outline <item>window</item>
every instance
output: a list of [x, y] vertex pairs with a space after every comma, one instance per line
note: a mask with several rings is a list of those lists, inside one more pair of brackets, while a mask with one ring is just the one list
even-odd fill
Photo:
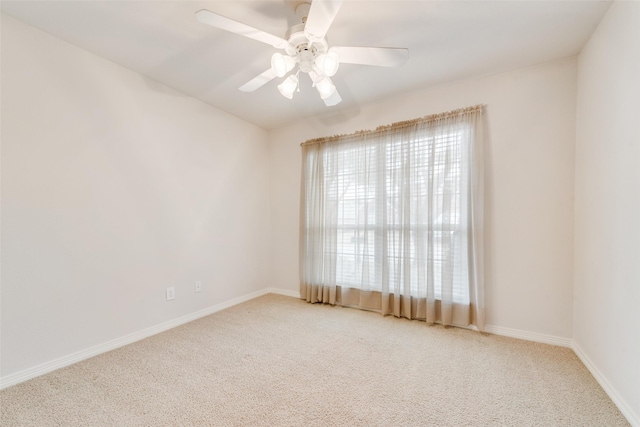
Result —
[[327, 141], [303, 145], [302, 256], [302, 286], [328, 287], [398, 296], [470, 306], [473, 261], [471, 215], [471, 160], [473, 137], [475, 132], [474, 121], [455, 118], [455, 120], [410, 122], [405, 126], [395, 126]]

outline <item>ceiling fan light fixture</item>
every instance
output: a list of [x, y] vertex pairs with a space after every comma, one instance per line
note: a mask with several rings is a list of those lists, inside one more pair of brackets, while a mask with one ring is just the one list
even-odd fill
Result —
[[282, 54], [277, 52], [272, 55], [271, 66], [272, 70], [277, 77], [282, 77], [288, 72], [295, 66], [295, 62], [294, 58]]
[[323, 75], [330, 77], [336, 74], [340, 64], [338, 54], [330, 49], [327, 53], [321, 54], [317, 57], [315, 61], [316, 65]]
[[299, 81], [297, 75], [291, 75], [281, 83], [281, 84], [277, 86], [281, 94], [288, 99], [292, 99], [294, 92], [298, 86]]
[[329, 78], [325, 76], [316, 82], [315, 81], [315, 86], [319, 93], [321, 98], [323, 100], [331, 96], [336, 90], [335, 86]]
[[284, 49], [285, 53], [274, 53], [271, 58], [271, 66], [266, 70], [243, 85], [238, 89], [244, 92], [252, 92], [278, 77], [283, 78], [297, 66], [296, 71], [288, 76], [278, 85], [278, 89], [287, 99], [292, 99], [295, 91], [299, 91], [299, 73], [308, 74], [326, 106], [333, 106], [343, 101], [330, 78], [337, 73], [340, 63], [368, 65], [388, 67], [399, 67], [408, 60], [408, 49], [395, 48], [342, 46], [329, 48], [325, 37], [337, 14], [344, 0], [297, 0], [296, 17], [302, 22], [290, 27], [287, 31], [284, 39], [205, 9], [196, 12], [197, 19], [202, 23], [267, 44], [279, 49]]

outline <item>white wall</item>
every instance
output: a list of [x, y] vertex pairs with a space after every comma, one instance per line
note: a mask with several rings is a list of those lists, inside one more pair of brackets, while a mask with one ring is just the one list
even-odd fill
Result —
[[616, 402], [628, 418], [640, 427], [640, 2], [615, 2], [579, 56], [575, 193], [575, 233], [574, 338], [578, 351], [597, 376], [616, 392], [620, 400]]
[[496, 327], [508, 328], [564, 338], [567, 344], [572, 335], [573, 166], [575, 130], [576, 58], [570, 58], [436, 89], [409, 94], [347, 114], [308, 120], [270, 133], [272, 216], [272, 234], [274, 238], [271, 261], [273, 286], [298, 291], [298, 238], [300, 171], [300, 143], [309, 138], [374, 128], [381, 125], [481, 103], [486, 104], [489, 135], [486, 166], [487, 174], [486, 227], [487, 275], [486, 288], [487, 323]]
[[[210, 306], [268, 287], [268, 139], [265, 131], [3, 15], [2, 20], [2, 240], [1, 373], [3, 377]], [[165, 287], [176, 286], [176, 300], [165, 301]], [[194, 293], [195, 280], [203, 281], [203, 292]]]

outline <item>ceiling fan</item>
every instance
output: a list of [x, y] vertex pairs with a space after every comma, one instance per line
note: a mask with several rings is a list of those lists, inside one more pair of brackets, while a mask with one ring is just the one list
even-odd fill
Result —
[[285, 51], [284, 54], [277, 52], [273, 54], [270, 68], [240, 87], [240, 91], [249, 92], [254, 91], [277, 77], [283, 77], [296, 67], [298, 68], [278, 85], [280, 93], [291, 100], [295, 91], [299, 89], [299, 73], [307, 74], [318, 91], [321, 98], [327, 106], [337, 105], [342, 100], [331, 78], [337, 71], [340, 63], [346, 63], [390, 67], [400, 66], [408, 60], [408, 49], [401, 48], [329, 46], [325, 37], [344, 0], [331, 0], [325, 1], [315, 0], [311, 3], [305, 2], [296, 6], [296, 15], [302, 22], [288, 29], [284, 38], [273, 35], [205, 9], [196, 12], [196, 18], [202, 23], [256, 40]]

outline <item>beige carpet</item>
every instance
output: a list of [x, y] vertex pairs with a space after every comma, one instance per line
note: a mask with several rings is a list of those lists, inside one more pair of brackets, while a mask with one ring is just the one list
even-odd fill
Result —
[[274, 295], [267, 295], [133, 344], [1, 391], [1, 426], [189, 426], [193, 425], [266, 426], [609, 426], [628, 425], [622, 415], [571, 350], [454, 328], [444, 328], [353, 309], [308, 304], [296, 299]]

